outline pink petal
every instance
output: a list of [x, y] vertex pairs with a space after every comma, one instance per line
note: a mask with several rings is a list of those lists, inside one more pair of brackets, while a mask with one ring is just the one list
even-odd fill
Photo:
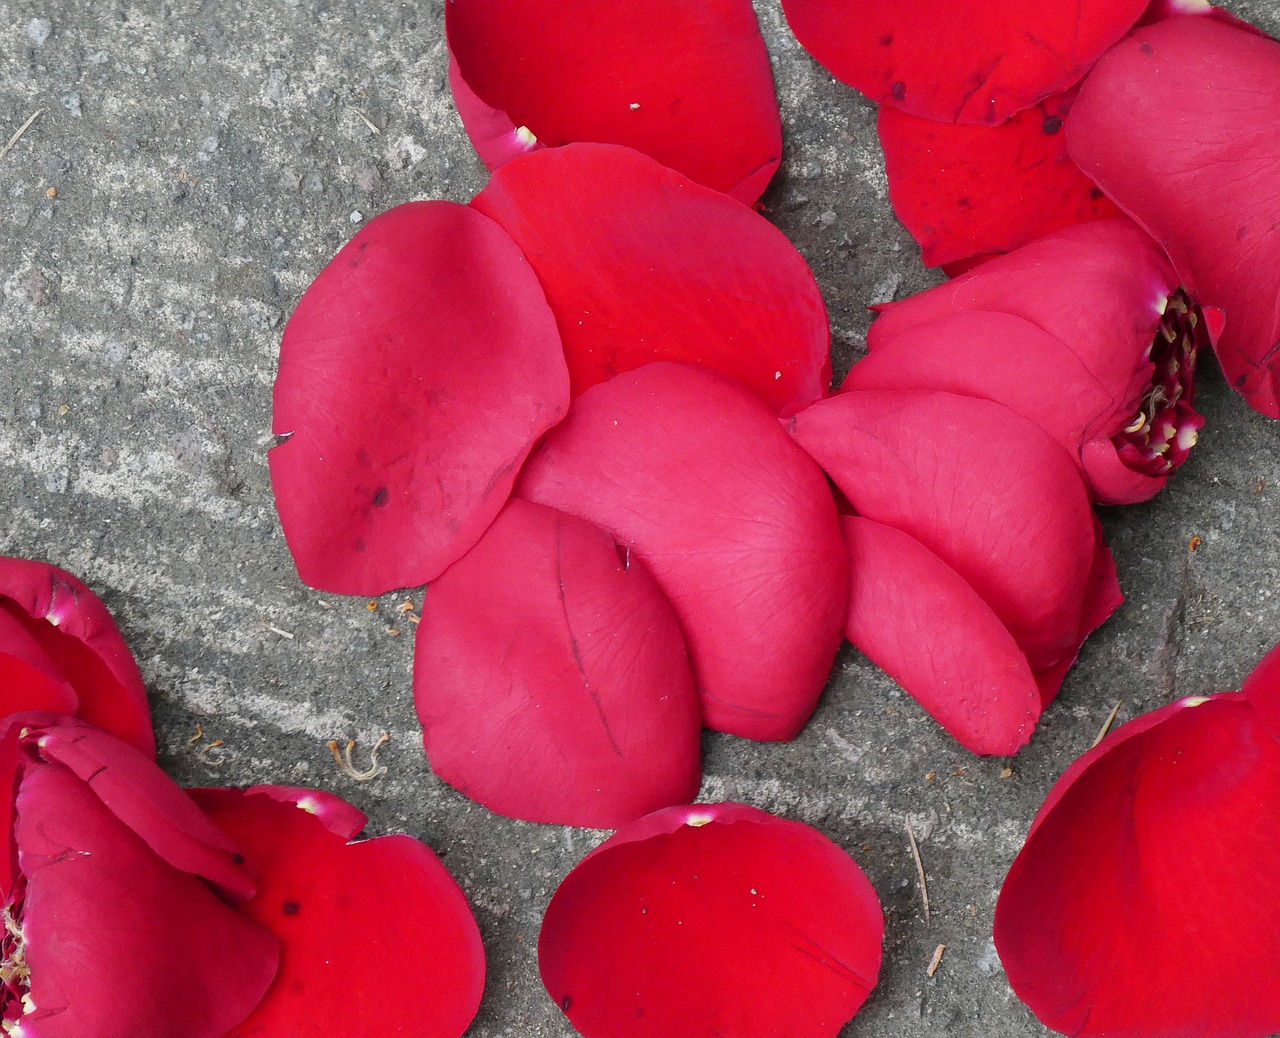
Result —
[[1093, 519], [1085, 489], [1070, 456], [1040, 428], [1002, 405], [949, 393], [904, 391], [857, 391], [819, 402], [792, 419], [790, 428], [798, 443], [820, 463], [862, 517], [897, 528], [917, 540], [969, 583], [1012, 634], [1036, 671], [1075, 657], [1084, 598], [1095, 549]]
[[1271, 417], [1280, 417], [1280, 225], [1280, 180], [1275, 174], [1280, 155], [1280, 43], [1213, 17], [1177, 17], [1139, 29], [1105, 57], [1083, 85], [1067, 131], [1072, 158], [1127, 212], [1164, 245], [1194, 298], [1226, 311], [1226, 327], [1216, 347], [1227, 378], [1254, 408]]
[[787, 740], [797, 735], [816, 705], [840, 643], [847, 601], [846, 557], [834, 502], [822, 473], [788, 438], [768, 408], [752, 393], [723, 375], [685, 364], [654, 363], [586, 391], [530, 459], [517, 490], [520, 496], [581, 516], [604, 528], [649, 567], [684, 627], [706, 726], [757, 740]]
[[532, 270], [503, 230], [470, 208], [445, 201], [402, 204], [369, 223], [324, 269], [304, 295], [285, 330], [275, 391], [274, 432], [287, 440], [270, 452], [271, 472], [284, 531], [303, 581], [327, 591], [369, 595], [433, 579], [474, 544], [508, 497], [516, 472], [536, 439], [563, 416], [568, 400], [567, 380], [554, 320]]
[[775, 409], [788, 414], [824, 396], [831, 382], [830, 335], [826, 310], [812, 272], [789, 240], [762, 216], [631, 150], [603, 145], [576, 145], [530, 155], [501, 168], [471, 205], [500, 223], [520, 246], [541, 281], [561, 330], [574, 395], [619, 373], [656, 360], [688, 361], [726, 373], [752, 388]]
[[787, 20], [803, 46], [834, 75], [874, 100], [922, 117], [948, 122], [996, 124], [1077, 82], [1104, 51], [1122, 37], [1142, 14], [1148, 0], [1008, 0], [999, 4], [983, 0], [916, 0], [908, 4], [885, 3], [880, 0], [783, 0]]
[[911, 115], [887, 104], [879, 110], [878, 133], [885, 152], [890, 197], [895, 213], [921, 246], [926, 266], [946, 266], [977, 255], [1006, 252], [1044, 235], [1078, 223], [1118, 216], [1120, 212], [1068, 157], [1063, 125], [1076, 93], [1074, 89], [1044, 99], [997, 126], [951, 124]]
[[1280, 985], [1273, 965], [1280, 957], [1280, 864], [1273, 850], [1280, 837], [1280, 804], [1274, 794], [1280, 779], [1280, 749], [1241, 694], [1182, 700], [1125, 726], [1075, 764], [1051, 792], [1004, 884], [996, 910], [994, 938], [1014, 990], [1048, 1027], [1073, 1035], [1119, 1038], [1260, 1038], [1280, 1030]]
[[733, 1035], [737, 1038], [816, 1038], [834, 1035], [856, 1013], [877, 981], [885, 922], [874, 889], [851, 857], [815, 829], [736, 803], [665, 809], [623, 830], [588, 855], [564, 880], [547, 909], [539, 942], [539, 965], [549, 994], [586, 1038], [661, 1038], [692, 1033]]
[[[147, 693], [137, 665], [109, 611], [95, 593], [75, 576], [47, 563], [0, 556], [0, 613], [7, 612], [39, 643], [74, 690], [78, 703], [78, 717], [114, 734], [154, 757], [156, 752]], [[34, 703], [25, 708], [39, 709]]]
[[847, 516], [842, 523], [850, 554], [851, 594], [846, 636], [854, 645], [890, 675], [965, 747], [978, 754], [1012, 755], [1028, 742], [1041, 713], [1040, 693], [1026, 657], [994, 612], [961, 576], [907, 534], [865, 519]]
[[282, 947], [280, 974], [260, 1005], [230, 1038], [282, 1038], [286, 1035], [341, 1035], [345, 1038], [384, 1038], [390, 1034], [417, 1038], [461, 1038], [478, 1009], [484, 984], [485, 964], [480, 934], [463, 891], [430, 849], [410, 836], [389, 836], [350, 844], [329, 829], [319, 817], [270, 796], [229, 789], [206, 789], [192, 794], [215, 822], [244, 849], [262, 876], [258, 895], [241, 909], [276, 934]]
[[430, 586], [417, 636], [413, 686], [429, 759], [436, 774], [493, 811], [526, 820], [613, 829], [660, 807], [692, 801], [700, 785], [701, 735], [698, 703], [683, 636], [675, 614], [643, 563], [590, 522], [514, 498], [474, 549]]
[[639, 4], [622, 0], [596, 0], [587, 11], [546, 0], [455, 0], [445, 7], [449, 48], [456, 69], [450, 79], [467, 87], [459, 97], [459, 112], [482, 160], [493, 170], [533, 141], [553, 147], [577, 141], [620, 144], [642, 151], [692, 179], [749, 204], [759, 197], [781, 161], [781, 122], [767, 53], [750, 0], [710, 0], [699, 5], [660, 0]]
[[22, 1018], [22, 1033], [38, 1038], [78, 1038], [120, 1036], [140, 1038], [221, 1038], [250, 1012], [271, 983], [277, 969], [278, 947], [270, 933], [217, 898], [201, 879], [170, 866], [96, 798], [87, 785], [60, 766], [37, 765], [26, 771], [17, 799], [15, 830], [26, 885], [22, 919], [34, 1010]]

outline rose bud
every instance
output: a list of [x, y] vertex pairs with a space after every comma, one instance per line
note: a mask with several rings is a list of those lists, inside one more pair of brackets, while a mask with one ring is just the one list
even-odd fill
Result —
[[1280, 860], [1274, 851], [1280, 840], [1280, 727], [1280, 649], [1246, 681], [1243, 692], [1184, 699], [1129, 722], [1070, 766], [1046, 798], [1000, 892], [995, 915], [995, 943], [1014, 991], [1048, 1028], [1084, 1038], [1262, 1038], [1280, 1030]]
[[36, 1038], [80, 1038], [118, 1035], [133, 1038], [222, 1038], [252, 1010], [275, 977], [279, 952], [274, 936], [227, 902], [251, 897], [255, 880], [238, 849], [144, 753], [114, 736], [74, 718], [35, 712], [11, 716], [0, 742], [0, 788], [5, 789], [8, 851], [0, 861], [0, 883], [4, 890], [4, 932], [0, 942], [0, 1025], [6, 1034]]
[[853, 367], [841, 390], [936, 389], [999, 401], [1039, 425], [1066, 449], [1084, 476], [1094, 500], [1106, 504], [1133, 503], [1151, 498], [1186, 459], [1205, 421], [1194, 408], [1197, 357], [1222, 321], [1216, 310], [1198, 307], [1184, 289], [1160, 248], [1129, 220], [1110, 220], [1069, 228], [988, 262], [949, 283], [881, 308], [868, 337], [869, 355]]
[[110, 613], [100, 599], [80, 579], [48, 563], [15, 558], [0, 558], [0, 714], [37, 710], [77, 716], [155, 757], [155, 743], [147, 695], [138, 667]]
[[1227, 324], [1215, 347], [1226, 378], [1257, 411], [1280, 418], [1280, 179], [1280, 44], [1255, 29], [1218, 17], [1176, 17], [1138, 29], [1106, 55], [1083, 84], [1067, 125], [1069, 154], [1090, 177], [1166, 249], [1185, 287], [1195, 301], [1223, 309]]

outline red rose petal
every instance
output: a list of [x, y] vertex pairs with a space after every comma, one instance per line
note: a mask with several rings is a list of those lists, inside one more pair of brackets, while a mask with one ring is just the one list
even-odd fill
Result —
[[1271, 417], [1280, 416], [1280, 180], [1274, 173], [1280, 161], [1280, 43], [1212, 17], [1177, 17], [1138, 29], [1101, 61], [1082, 88], [1068, 125], [1068, 142], [1073, 159], [1165, 247], [1194, 299], [1226, 311], [1226, 326], [1216, 348], [1227, 378], [1254, 408]]
[[[74, 689], [78, 706], [71, 711], [89, 723], [115, 734], [154, 758], [156, 749], [147, 694], [139, 669], [112, 616], [97, 595], [75, 576], [46, 562], [0, 557], [0, 611], [19, 623], [56, 664], [57, 671]], [[23, 709], [44, 709], [33, 702], [21, 704]], [[0, 641], [0, 653], [6, 650]]]
[[1244, 682], [1242, 690], [1257, 715], [1274, 738], [1280, 741], [1280, 645], [1276, 645]]
[[995, 942], [1015, 991], [1047, 1026], [1071, 1035], [1117, 1038], [1260, 1038], [1280, 1030], [1280, 986], [1273, 963], [1280, 960], [1280, 862], [1273, 850], [1280, 837], [1280, 748], [1241, 694], [1183, 700], [1125, 726], [1075, 764], [1052, 790], [1003, 886], [995, 915]]
[[352, 840], [363, 831], [368, 822], [367, 816], [353, 805], [334, 794], [318, 789], [272, 785], [259, 785], [246, 788], [245, 794], [261, 794], [298, 808], [314, 816], [331, 832], [345, 840]]
[[1148, 0], [958, 0], [917, 0], [909, 4], [884, 3], [879, 0], [783, 0], [786, 18], [803, 46], [837, 77], [877, 101], [922, 117], [949, 122], [994, 124], [1076, 83], [1104, 51], [1122, 37], [1144, 11]]
[[946, 392], [848, 392], [814, 405], [791, 420], [791, 433], [828, 473], [861, 516], [907, 532], [968, 581], [1010, 631], [1035, 671], [1052, 666], [1076, 654], [1083, 601], [1095, 550], [1093, 519], [1085, 489], [1069, 455], [1039, 427], [999, 404]]
[[782, 146], [780, 117], [766, 48], [750, 0], [711, 0], [693, 5], [666, 0], [595, 0], [587, 10], [545, 0], [454, 0], [445, 7], [449, 47], [456, 69], [450, 79], [467, 87], [459, 97], [459, 112], [483, 162], [492, 170], [535, 141], [553, 147], [574, 142], [614, 143], [637, 149], [694, 180], [750, 204], [759, 197], [779, 164]]
[[639, 557], [630, 557], [606, 532], [579, 518], [513, 498], [473, 550], [430, 586], [417, 636], [413, 687], [431, 766], [440, 777], [494, 811], [525, 820], [612, 829], [660, 807], [692, 801], [700, 785], [701, 730], [698, 703], [683, 636], [674, 612]]
[[965, 747], [978, 754], [1012, 755], [1028, 742], [1041, 713], [1041, 695], [1024, 653], [992, 610], [960, 575], [904, 532], [864, 519], [846, 516], [842, 522], [850, 556], [851, 590], [846, 637], [861, 651], [885, 671]]
[[666, 1038], [691, 1032], [733, 1035], [737, 1038], [817, 1038], [834, 1035], [856, 1013], [877, 981], [885, 922], [874, 889], [851, 857], [817, 830], [737, 803], [665, 809], [627, 828], [594, 850], [564, 880], [547, 909], [539, 942], [539, 964], [547, 991], [585, 1038]]
[[788, 740], [798, 733], [816, 706], [841, 640], [848, 593], [845, 555], [834, 501], [823, 474], [785, 434], [767, 407], [745, 388], [725, 376], [689, 365], [658, 362], [619, 376], [584, 393], [529, 460], [517, 490], [520, 496], [581, 516], [604, 528], [648, 565], [683, 625], [707, 727], [758, 740]]
[[563, 415], [568, 402], [567, 377], [552, 313], [529, 265], [502, 229], [470, 208], [446, 202], [405, 203], [372, 221], [344, 247], [308, 288], [285, 330], [275, 391], [274, 432], [288, 439], [269, 453], [271, 472], [284, 531], [303, 581], [326, 591], [370, 595], [430, 581], [472, 546], [505, 502], [519, 467], [534, 441]]
[[226, 789], [192, 790], [192, 796], [229, 837], [242, 847], [261, 875], [258, 895], [241, 910], [270, 929], [281, 941], [280, 975], [256, 1010], [228, 1038], [274, 1038], [288, 1034], [378, 1038], [400, 1034], [423, 1038], [460, 1038], [478, 1009], [484, 984], [484, 954], [480, 934], [463, 891], [430, 849], [409, 836], [389, 836], [350, 844], [326, 827], [322, 819], [271, 796]]
[[751, 387], [777, 411], [790, 413], [825, 395], [831, 381], [830, 334], [826, 310], [812, 271], [784, 235], [760, 215], [631, 150], [603, 145], [577, 145], [524, 157], [503, 167], [471, 204], [507, 229], [535, 269], [560, 326], [574, 395], [621, 372], [657, 360], [687, 361], [722, 371]]
[[878, 131], [885, 153], [890, 197], [895, 213], [920, 245], [926, 266], [947, 266], [978, 255], [1007, 252], [1044, 235], [1071, 225], [1120, 215], [1119, 211], [1068, 157], [1063, 126], [1075, 94], [1075, 89], [1048, 97], [998, 126], [955, 125], [911, 115], [885, 104], [879, 111]]
[[57, 666], [24, 625], [0, 605], [0, 716], [31, 710], [46, 711], [75, 716], [79, 703], [73, 688], [59, 673]]
[[20, 866], [27, 879], [22, 924], [34, 1010], [21, 1018], [21, 1032], [47, 1038], [127, 1035], [134, 1038], [221, 1038], [253, 1008], [271, 983], [277, 969], [278, 948], [270, 933], [216, 897], [203, 881], [163, 862], [146, 843], [98, 800], [87, 785], [61, 767], [38, 764], [25, 772], [17, 798], [15, 828]]

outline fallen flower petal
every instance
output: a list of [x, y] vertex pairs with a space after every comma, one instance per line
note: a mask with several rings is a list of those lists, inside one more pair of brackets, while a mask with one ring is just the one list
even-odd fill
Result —
[[619, 373], [656, 360], [686, 361], [724, 372], [753, 389], [778, 412], [792, 413], [826, 394], [831, 378], [829, 322], [813, 273], [792, 243], [762, 216], [632, 150], [604, 145], [576, 145], [526, 156], [503, 167], [471, 204], [506, 228], [527, 257], [546, 292], [562, 335], [574, 395]]
[[48, 709], [73, 715], [114, 734], [154, 757], [156, 748], [146, 690], [137, 665], [106, 606], [90, 588], [73, 575], [48, 563], [0, 556], [0, 662], [8, 654], [29, 653], [28, 664], [43, 672], [43, 694], [38, 687], [14, 681], [4, 691], [5, 713]]
[[351, 843], [303, 805], [262, 787], [255, 790], [193, 789], [190, 795], [244, 851], [260, 874], [258, 894], [241, 909], [280, 938], [281, 972], [259, 1006], [227, 1038], [271, 1038], [292, 1033], [367, 1038], [406, 1033], [419, 1038], [461, 1038], [480, 1005], [486, 966], [480, 934], [464, 893], [430, 848], [409, 836], [395, 835]]
[[782, 143], [780, 118], [767, 51], [750, 0], [710, 0], [696, 5], [665, 0], [596, 0], [587, 11], [547, 0], [453, 0], [444, 8], [451, 59], [450, 78], [463, 122], [482, 160], [491, 170], [535, 144], [554, 147], [574, 142], [614, 143], [634, 148], [695, 180], [748, 204], [759, 198], [780, 162]]
[[632, 824], [594, 850], [563, 881], [548, 907], [539, 941], [539, 965], [547, 992], [585, 1038], [662, 1038], [687, 1033], [692, 1020], [705, 1033], [751, 1038], [831, 1038], [855, 1015], [877, 982], [885, 921], [873, 887], [851, 857], [817, 830], [741, 804], [725, 803], [663, 810]]
[[430, 586], [417, 636], [414, 669], [414, 692], [428, 756], [435, 774], [494, 811], [526, 820], [613, 829], [659, 808], [693, 800], [700, 786], [701, 730], [698, 702], [680, 623], [643, 562], [589, 522], [540, 505], [513, 498], [477, 545]]
[[922, 117], [949, 122], [996, 124], [1077, 82], [1104, 51], [1122, 37], [1144, 11], [1148, 0], [1013, 0], [995, 5], [984, 0], [922, 0], [901, 6], [872, 0], [784, 0], [783, 6], [788, 22], [803, 46], [834, 75], [874, 100]]
[[468, 207], [443, 201], [402, 204], [369, 223], [342, 249], [306, 291], [285, 330], [275, 391], [274, 432], [283, 440], [268, 456], [285, 537], [305, 583], [329, 591], [367, 595], [428, 582], [469, 549], [504, 504], [518, 469], [535, 440], [562, 417], [568, 402], [567, 376], [553, 315], [529, 265], [502, 228]]
[[1165, 248], [1194, 299], [1225, 311], [1226, 325], [1215, 347], [1228, 380], [1254, 408], [1271, 417], [1280, 417], [1280, 183], [1274, 172], [1280, 160], [1280, 42], [1216, 17], [1177, 17], [1138, 29], [1104, 58], [1083, 85], [1067, 126], [1072, 159]]
[[546, 437], [529, 460], [517, 489], [520, 496], [585, 518], [608, 531], [647, 565], [669, 600], [684, 629], [706, 726], [757, 740], [789, 740], [799, 732], [817, 704], [842, 637], [848, 590], [845, 554], [833, 497], [820, 470], [786, 435], [769, 409], [751, 392], [726, 376], [690, 365], [661, 362], [648, 365], [591, 388], [575, 401], [566, 420]]

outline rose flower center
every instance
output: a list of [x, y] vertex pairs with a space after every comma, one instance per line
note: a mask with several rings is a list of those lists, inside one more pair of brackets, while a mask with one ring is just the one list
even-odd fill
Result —
[[1202, 311], [1180, 287], [1169, 297], [1163, 317], [1145, 358], [1154, 364], [1152, 383], [1132, 421], [1113, 438], [1119, 456], [1130, 469], [1152, 476], [1166, 475], [1185, 462], [1205, 420], [1194, 408], [1195, 372], [1199, 351], [1209, 345], [1208, 327]]
[[18, 878], [15, 890], [2, 911], [3, 931], [0, 931], [0, 1029], [6, 1035], [20, 1036], [22, 1032], [20, 1019], [35, 1008], [30, 995], [30, 972], [26, 957], [25, 937], [22, 922], [25, 880]]

